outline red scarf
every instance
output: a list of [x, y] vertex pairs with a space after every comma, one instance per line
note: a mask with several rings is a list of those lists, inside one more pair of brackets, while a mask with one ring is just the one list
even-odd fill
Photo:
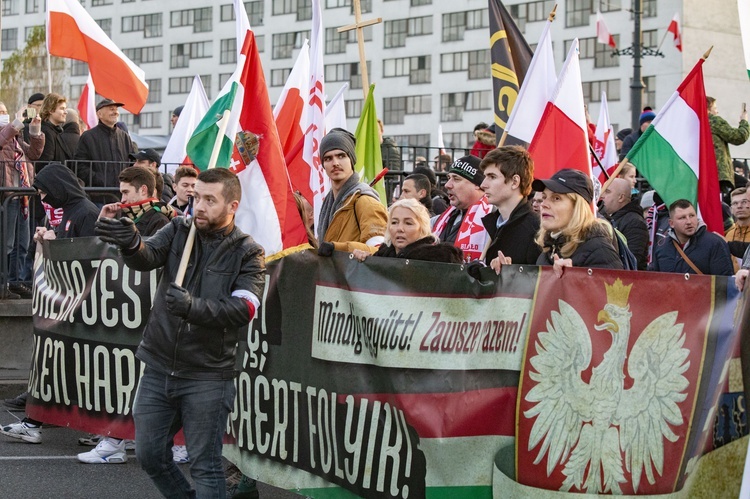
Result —
[[[481, 219], [489, 213], [492, 207], [488, 204], [485, 195], [479, 201], [468, 208], [467, 212], [462, 221], [455, 241], [454, 246], [462, 250], [464, 254], [464, 260], [467, 262], [480, 259], [489, 235], [482, 224]], [[456, 208], [452, 206], [439, 216], [435, 224], [433, 232], [437, 236], [443, 232], [446, 228], [447, 222]]]

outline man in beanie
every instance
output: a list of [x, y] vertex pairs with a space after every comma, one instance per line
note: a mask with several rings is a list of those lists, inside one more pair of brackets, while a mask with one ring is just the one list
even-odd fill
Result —
[[183, 111], [184, 107], [182, 104], [174, 109], [172, 113], [171, 120], [173, 130], [177, 123], [182, 111]]
[[333, 250], [348, 251], [359, 249], [375, 252], [384, 239], [388, 216], [384, 206], [380, 202], [378, 194], [368, 185], [359, 181], [359, 175], [354, 172], [354, 166], [356, 162], [354, 135], [340, 128], [334, 128], [321, 140], [319, 152], [323, 166], [331, 182], [331, 189], [323, 200], [317, 227], [317, 232], [320, 243], [320, 254], [330, 255]]
[[619, 161], [622, 161], [633, 146], [655, 118], [656, 114], [651, 110], [647, 110], [640, 114], [639, 125], [639, 129], [634, 131], [623, 140], [622, 147], [620, 148]]
[[482, 218], [490, 212], [491, 208], [480, 186], [484, 180], [484, 175], [480, 167], [481, 160], [477, 157], [469, 155], [459, 158], [453, 162], [448, 171], [448, 180], [445, 187], [448, 194], [451, 207], [438, 217], [433, 228], [434, 234], [443, 242], [451, 243], [456, 247], [462, 250], [467, 261], [479, 260], [488, 239], [488, 234], [482, 224]]
[[632, 128], [625, 128], [618, 131], [616, 135], [615, 140], [616, 151], [619, 153], [622, 147], [623, 142], [626, 137], [632, 133]]

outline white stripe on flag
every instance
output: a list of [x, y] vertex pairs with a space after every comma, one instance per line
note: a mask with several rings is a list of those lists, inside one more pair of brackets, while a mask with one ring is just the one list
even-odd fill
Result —
[[660, 119], [654, 122], [654, 128], [674, 149], [679, 156], [691, 169], [699, 178], [700, 152], [700, 143], [696, 140], [685, 140], [689, 137], [700, 137], [700, 120], [694, 111], [676, 92], [669, 103], [662, 110]]

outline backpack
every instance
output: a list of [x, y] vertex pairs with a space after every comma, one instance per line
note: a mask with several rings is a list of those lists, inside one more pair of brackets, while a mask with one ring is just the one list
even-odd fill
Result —
[[613, 227], [615, 237], [613, 238], [620, 258], [623, 265], [624, 270], [637, 270], [637, 260], [633, 253], [629, 249], [624, 235], [617, 229]]

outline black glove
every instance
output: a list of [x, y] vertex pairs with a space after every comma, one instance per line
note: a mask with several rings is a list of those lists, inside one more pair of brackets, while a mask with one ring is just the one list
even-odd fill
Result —
[[110, 218], [102, 217], [95, 223], [95, 235], [99, 236], [102, 241], [119, 246], [124, 249], [131, 249], [137, 246], [140, 241], [140, 236], [134, 223], [131, 219], [124, 217], [118, 220]]
[[487, 267], [483, 262], [478, 260], [474, 260], [466, 264], [465, 268], [468, 274], [473, 278], [477, 280], [481, 280], [481, 269]]
[[319, 256], [323, 256], [328, 257], [332, 256], [333, 253], [335, 248], [334, 244], [330, 242], [321, 242], [319, 246], [318, 253]]
[[168, 290], [167, 289], [166, 299], [167, 307], [170, 312], [178, 317], [187, 318], [191, 308], [192, 302], [192, 298], [189, 292], [184, 288], [172, 282]]

